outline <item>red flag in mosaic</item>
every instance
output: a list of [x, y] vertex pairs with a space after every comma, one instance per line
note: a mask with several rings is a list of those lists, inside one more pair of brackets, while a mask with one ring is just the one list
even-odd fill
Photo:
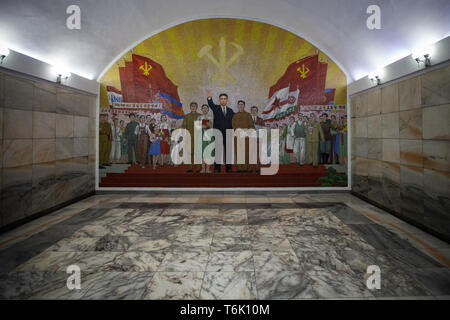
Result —
[[136, 102], [135, 91], [133, 76], [133, 63], [131, 62], [125, 62], [125, 67], [119, 67], [119, 72], [121, 84], [123, 99], [124, 102]]
[[289, 65], [282, 77], [278, 80], [276, 84], [271, 87], [269, 91], [269, 100], [273, 95], [274, 93], [288, 86], [290, 91], [294, 91], [298, 88], [300, 92], [298, 99], [298, 105], [310, 105], [321, 104], [323, 101], [327, 68], [326, 64], [319, 63], [318, 59], [318, 55], [313, 55], [299, 60]]
[[152, 102], [156, 97], [155, 93], [160, 92], [164, 93], [179, 102], [180, 100], [178, 93], [177, 86], [173, 84], [171, 80], [167, 77], [162, 66], [149, 58], [133, 54], [132, 57], [135, 93], [136, 97], [139, 101], [137, 102]]

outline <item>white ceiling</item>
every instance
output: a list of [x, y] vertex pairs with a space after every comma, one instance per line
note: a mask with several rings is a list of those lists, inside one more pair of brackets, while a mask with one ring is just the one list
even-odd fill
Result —
[[[240, 17], [271, 23], [291, 31], [311, 42], [341, 66], [351, 82], [376, 69], [408, 55], [412, 49], [426, 42], [434, 42], [450, 35], [450, 0], [267, 0], [82, 0], [0, 0], [0, 41], [14, 50], [47, 62], [64, 64], [73, 72], [92, 79], [98, 78], [106, 68], [131, 47], [151, 35], [179, 23], [206, 17]], [[81, 30], [70, 30], [66, 28], [66, 7], [77, 3], [81, 9]], [[372, 4], [380, 5], [381, 11], [381, 30], [370, 30], [366, 27], [367, 7]]]

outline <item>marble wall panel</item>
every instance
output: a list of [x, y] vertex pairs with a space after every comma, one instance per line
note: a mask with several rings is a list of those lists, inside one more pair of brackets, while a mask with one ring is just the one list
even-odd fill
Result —
[[68, 158], [70, 159], [56, 160], [55, 163], [55, 178], [57, 182], [66, 181], [70, 180], [78, 175], [74, 173], [74, 167], [73, 158]]
[[3, 177], [3, 169], [0, 169], [0, 227], [2, 227], [4, 226], [3, 217], [2, 197], [2, 193]]
[[422, 109], [423, 113], [422, 117], [423, 121], [423, 139], [448, 140], [450, 140], [450, 127], [449, 123], [450, 115], [450, 104], [444, 105], [424, 108]]
[[94, 119], [97, 118], [97, 97], [90, 96], [88, 97], [89, 109], [89, 117]]
[[448, 67], [438, 69], [421, 75], [421, 103], [423, 107], [433, 106], [445, 104], [450, 104], [450, 66], [446, 66]]
[[385, 87], [381, 89], [382, 112], [383, 113], [388, 113], [395, 112], [399, 111], [398, 87], [398, 82], [393, 84]]
[[367, 134], [368, 130], [367, 128], [368, 124], [368, 120], [367, 117], [363, 117], [359, 118], [351, 119], [354, 120], [354, 126], [353, 137], [358, 138], [367, 138]]
[[427, 226], [442, 234], [450, 235], [450, 173], [448, 172], [428, 169], [424, 169], [424, 177], [423, 175], [425, 196], [424, 205], [424, 219]]
[[363, 93], [363, 94], [357, 96], [355, 100], [354, 99], [355, 105], [355, 116], [358, 117], [362, 117], [367, 116], [367, 108], [368, 98], [367, 93]]
[[33, 139], [33, 163], [35, 164], [43, 162], [47, 162], [54, 161], [55, 159], [55, 139]]
[[49, 112], [56, 113], [56, 87], [46, 83], [40, 82], [34, 82], [34, 100], [33, 109], [34, 111]]
[[[367, 101], [363, 100], [363, 95], [355, 96], [355, 108], [356, 118], [352, 119], [352, 190], [396, 212], [441, 234], [450, 235], [450, 186], [450, 160], [450, 126], [448, 122], [450, 115], [450, 66], [442, 68], [381, 88], [374, 88], [365, 93]], [[364, 110], [363, 105], [367, 105], [367, 121]]]
[[413, 166], [401, 165], [400, 168], [401, 192], [401, 201], [400, 205], [401, 209], [401, 214], [415, 221], [424, 224], [424, 203], [423, 180], [423, 168]]
[[399, 115], [398, 111], [393, 113], [383, 114], [381, 119], [382, 125], [382, 137], [385, 138], [398, 139], [399, 137]]
[[72, 196], [75, 192], [76, 185], [73, 183], [72, 179], [68, 180], [57, 180], [55, 184], [55, 205], [59, 205], [73, 199], [73, 196]]
[[3, 111], [3, 139], [31, 139], [33, 134], [32, 119], [33, 121], [32, 113], [29, 111], [20, 110], [16, 109], [5, 108]]
[[54, 161], [44, 163], [34, 164], [32, 168], [32, 213], [36, 213], [55, 206], [55, 199], [56, 187], [55, 182], [56, 166]]
[[13, 222], [24, 218], [31, 213], [32, 187], [32, 165], [24, 166], [10, 168], [4, 168], [3, 170], [2, 184], [3, 182], [2, 191], [2, 204], [3, 222], [5, 226]]
[[89, 117], [90, 113], [90, 103], [89, 96], [81, 94], [78, 94], [78, 105], [75, 109], [74, 111], [74, 115], [82, 116], [85, 117]]
[[368, 177], [366, 176], [361, 176], [357, 174], [356, 173], [353, 177], [353, 190], [359, 194], [365, 197], [368, 197], [369, 186]]
[[18, 139], [14, 140], [3, 140], [3, 148], [2, 146], [3, 154], [3, 167], [8, 168], [27, 165], [31, 164], [33, 159], [32, 144], [32, 139]]
[[89, 138], [89, 151], [88, 155], [91, 156], [95, 156], [96, 154], [96, 139], [95, 137], [93, 138]]
[[55, 138], [55, 128], [56, 124], [55, 119], [56, 121], [55, 113], [44, 112], [40, 112], [34, 111], [33, 114], [33, 139], [48, 138]]
[[[54, 86], [50, 83], [29, 80], [0, 73], [0, 220], [1, 227], [10, 224], [27, 216], [47, 209], [94, 190], [95, 172], [95, 151], [88, 159], [89, 149], [89, 135], [95, 143], [96, 97], [91, 96]], [[89, 116], [94, 119], [90, 129]], [[78, 157], [74, 158], [74, 149]], [[77, 139], [74, 143], [74, 133]]]
[[374, 116], [369, 116], [368, 118], [367, 137], [370, 138], [381, 138], [382, 136], [382, 119], [381, 115], [376, 115]]
[[75, 178], [71, 180], [71, 184], [72, 184], [70, 197], [73, 198], [79, 197], [93, 191], [92, 185], [90, 183], [91, 178], [87, 175], [83, 175]]
[[55, 160], [61, 160], [74, 157], [73, 156], [73, 152], [74, 138], [58, 138], [56, 139], [55, 152]]
[[87, 156], [89, 153], [89, 138], [74, 138], [73, 149], [73, 155], [74, 157]]
[[353, 138], [352, 141], [352, 146], [353, 146], [352, 150], [352, 154], [357, 157], [363, 158], [367, 158], [368, 152], [368, 143], [367, 139], [363, 138]]
[[355, 162], [355, 174], [359, 175], [360, 176], [367, 176], [368, 174], [368, 164], [367, 159], [363, 158], [355, 157], [354, 164]]
[[368, 107], [367, 105], [368, 111], [368, 115], [377, 115], [381, 113], [381, 89], [377, 88], [372, 90], [371, 90], [367, 93], [368, 97]]
[[377, 160], [381, 160], [382, 158], [382, 139], [368, 139], [367, 142], [367, 146], [368, 151], [367, 156], [369, 159]]
[[0, 139], [3, 139], [3, 123], [4, 113], [4, 109], [0, 104]]
[[85, 138], [89, 137], [89, 119], [88, 117], [74, 116], [74, 125], [73, 123], [74, 129], [74, 136], [75, 138], [79, 138], [81, 137]]
[[91, 138], [95, 138], [96, 136], [96, 118], [89, 118], [88, 123], [88, 136]]
[[87, 175], [89, 171], [88, 170], [88, 156], [83, 156], [79, 157], [75, 157], [72, 159], [72, 163], [73, 167], [72, 166], [73, 171], [77, 178], [78, 177], [83, 175]]
[[414, 109], [416, 110], [402, 111], [399, 114], [399, 137], [402, 139], [422, 139], [422, 110], [418, 109]]
[[59, 138], [70, 138], [74, 136], [74, 116], [70, 115], [62, 114], [56, 114], [56, 137]]
[[450, 141], [443, 141], [423, 140], [423, 164], [424, 168], [450, 172]]
[[356, 102], [357, 104], [356, 100], [359, 99], [358, 96], [354, 96], [350, 98], [350, 118], [355, 118], [356, 116]]
[[5, 77], [3, 73], [0, 73], [0, 108], [4, 108], [4, 95], [5, 97], [4, 88], [4, 79]]
[[72, 115], [77, 114], [77, 109], [80, 103], [79, 100], [80, 95], [78, 93], [68, 90], [60, 88], [58, 88], [56, 93], [57, 101], [56, 112], [60, 114], [65, 114]]
[[420, 108], [421, 106], [421, 77], [415, 77], [401, 82], [400, 81], [398, 90], [399, 94], [399, 106], [400, 110], [406, 110]]
[[88, 158], [88, 172], [89, 176], [91, 176], [94, 180], [95, 181], [96, 162], [96, 156], [94, 155], [89, 155]]
[[400, 148], [400, 164], [410, 165], [418, 167], [423, 167], [423, 157], [422, 144], [422, 140], [399, 140]]
[[382, 181], [383, 185], [383, 202], [382, 204], [388, 208], [397, 212], [400, 212], [400, 176], [400, 166], [398, 163], [384, 162], [383, 163]]
[[14, 77], [8, 75], [4, 75], [4, 104], [5, 108], [9, 108], [27, 110], [32, 110], [33, 105], [34, 101], [34, 87], [33, 82], [28, 80]]
[[399, 140], [397, 139], [383, 139], [382, 154], [382, 160], [384, 161], [398, 163], [400, 162], [400, 155]]
[[382, 203], [383, 199], [383, 190], [382, 179], [383, 165], [382, 161], [374, 160], [367, 160], [368, 162], [368, 198], [378, 203]]

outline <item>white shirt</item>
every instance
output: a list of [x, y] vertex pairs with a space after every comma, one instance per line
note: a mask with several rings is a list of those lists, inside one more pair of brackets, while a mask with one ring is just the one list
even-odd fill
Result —
[[170, 130], [170, 125], [166, 122], [162, 122], [159, 127], [160, 127], [161, 130], [165, 129]]
[[121, 141], [122, 131], [123, 130], [119, 127], [116, 127], [113, 123], [112, 125], [112, 131], [113, 137], [113, 141]]
[[288, 127], [288, 135], [293, 136], [295, 136], [295, 121], [293, 124], [289, 124]]

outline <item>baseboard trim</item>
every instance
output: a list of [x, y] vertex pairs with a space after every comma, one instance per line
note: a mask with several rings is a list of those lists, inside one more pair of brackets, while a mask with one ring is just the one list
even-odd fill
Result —
[[18, 220], [0, 228], [0, 234], [2, 234], [12, 230], [21, 226], [31, 221], [52, 213], [65, 207], [89, 197], [95, 195], [95, 191], [93, 191], [80, 196], [79, 196], [68, 201], [62, 203], [58, 205], [44, 210], [33, 214], [22, 219]]
[[420, 223], [397, 212], [378, 203], [364, 196], [353, 191], [351, 191], [351, 194], [375, 206], [376, 207], [381, 209], [406, 222], [420, 229], [425, 232], [430, 234], [443, 241], [450, 244], [450, 236], [443, 234], [432, 229], [423, 224]]
[[255, 188], [255, 190], [245, 190], [245, 192], [241, 190], [236, 190], [237, 188], [230, 188], [222, 190], [212, 190], [213, 188], [208, 189], [198, 188], [199, 189], [192, 188], [184, 190], [178, 190], [168, 189], [168, 191], [156, 190], [157, 191], [149, 190], [126, 190], [125, 188], [122, 190], [112, 190], [104, 189], [96, 190], [96, 195], [120, 194], [125, 195], [131, 194], [132, 195], [140, 195], [144, 194], [166, 196], [171, 194], [171, 192], [177, 191], [175, 196], [194, 195], [196, 194], [200, 196], [205, 195], [233, 195], [237, 194], [242, 195], [242, 194], [257, 195], [266, 195], [269, 193], [275, 195], [288, 195], [293, 193], [298, 194], [325, 194], [348, 193], [351, 191], [346, 189], [332, 190], [282, 190], [274, 188], [269, 191], [264, 189], [260, 190], [262, 188]]

